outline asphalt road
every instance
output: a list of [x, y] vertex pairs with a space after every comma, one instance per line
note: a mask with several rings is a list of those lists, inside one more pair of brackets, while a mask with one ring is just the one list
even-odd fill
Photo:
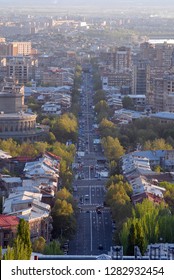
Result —
[[[71, 242], [70, 240], [69, 253], [67, 254], [80, 255], [98, 255], [102, 253], [108, 253], [109, 249], [112, 244], [112, 225], [110, 217], [110, 213], [109, 209], [104, 209], [101, 214], [97, 214], [96, 210], [90, 210], [84, 209], [79, 213], [78, 220], [78, 229], [75, 237]], [[87, 209], [90, 209], [90, 205], [89, 208]]]
[[89, 74], [83, 74], [83, 89], [81, 97], [81, 105], [82, 113], [79, 119], [79, 132], [78, 151], [84, 152], [84, 156], [80, 157], [76, 156], [75, 162], [78, 166], [74, 170], [75, 177], [74, 184], [75, 189], [74, 196], [77, 199], [79, 208], [79, 213], [77, 219], [77, 232], [73, 239], [70, 241], [68, 254], [79, 255], [98, 255], [103, 253], [107, 253], [112, 245], [112, 221], [109, 208], [104, 207], [101, 209], [101, 213], [97, 213], [96, 208], [97, 206], [102, 205], [105, 199], [105, 188], [106, 178], [100, 178], [97, 173], [105, 168], [104, 164], [97, 164], [98, 160], [104, 157], [99, 146], [95, 152], [93, 141], [97, 136], [96, 132], [93, 128], [95, 116], [94, 110], [92, 106], [94, 93], [93, 90], [93, 86], [91, 78]]

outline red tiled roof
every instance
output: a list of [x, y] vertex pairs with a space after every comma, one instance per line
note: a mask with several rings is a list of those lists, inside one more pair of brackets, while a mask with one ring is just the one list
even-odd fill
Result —
[[131, 198], [133, 203], [136, 204], [136, 203], [140, 203], [145, 199], [147, 199], [155, 203], [160, 204], [163, 200], [164, 202], [163, 198], [159, 197], [154, 194], [148, 193], [149, 192], [145, 192], [141, 193], [133, 195], [132, 196]]
[[0, 227], [8, 228], [12, 226], [17, 226], [19, 222], [19, 218], [15, 216], [0, 215]]
[[17, 156], [17, 157], [12, 158], [12, 160], [23, 162], [31, 161], [34, 160], [34, 157], [21, 156]]
[[44, 153], [56, 159], [61, 160], [61, 157], [54, 154], [50, 152], [46, 151], [46, 153]]

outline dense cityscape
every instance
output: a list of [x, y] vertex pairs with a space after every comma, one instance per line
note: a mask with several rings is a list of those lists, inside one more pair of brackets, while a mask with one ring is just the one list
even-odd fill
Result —
[[0, 23], [0, 259], [7, 260], [57, 259], [64, 260], [136, 259], [145, 260], [174, 260], [174, 77], [174, 7], [171, 1], [167, 0], [165, 8], [157, 1], [114, 1], [110, 0], [92, 3], [78, 0], [72, 1], [36, 1], [0, 1], [1, 6]]

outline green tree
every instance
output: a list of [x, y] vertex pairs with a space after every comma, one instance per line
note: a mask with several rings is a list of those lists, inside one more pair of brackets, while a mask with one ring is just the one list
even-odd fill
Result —
[[39, 238], [35, 239], [32, 245], [32, 247], [34, 252], [43, 253], [45, 248], [46, 242], [46, 241], [41, 235]]
[[103, 90], [97, 90], [94, 96], [94, 104], [96, 104], [101, 101], [104, 100], [106, 101], [106, 92]]
[[149, 140], [145, 142], [144, 147], [145, 150], [171, 150], [173, 149], [171, 145], [165, 142], [165, 140], [161, 138], [162, 139], [156, 139], [153, 141], [149, 141]]
[[147, 246], [147, 240], [146, 242], [144, 234], [143, 232], [143, 228], [141, 224], [140, 224], [138, 220], [135, 225], [136, 225], [136, 243], [135, 243], [139, 248], [141, 252], [141, 253], [143, 256]]
[[64, 237], [68, 238], [75, 233], [76, 227], [76, 223], [75, 214], [74, 209], [75, 211], [75, 203], [73, 206], [73, 202], [72, 195], [64, 188], [58, 192], [56, 196], [56, 200], [54, 206], [52, 210], [53, 226], [53, 237], [63, 239]]
[[27, 244], [26, 242], [25, 244], [20, 235], [18, 235], [14, 240], [13, 248], [14, 252], [14, 259], [17, 260], [30, 260], [32, 250], [31, 247], [31, 241], [30, 244], [30, 249]]
[[102, 121], [103, 118], [109, 118], [110, 113], [110, 109], [109, 106], [105, 100], [100, 100], [95, 106], [95, 111], [97, 114], [98, 122]]
[[15, 256], [14, 249], [9, 246], [7, 246], [7, 249], [3, 256], [3, 259], [6, 260], [15, 260]]
[[127, 254], [130, 255], [134, 255], [134, 247], [137, 246], [138, 246], [142, 254], [144, 254], [146, 247], [147, 246], [143, 232], [143, 229], [141, 223], [136, 219], [134, 219], [131, 224], [128, 236], [128, 241]]
[[136, 231], [134, 223], [132, 223], [130, 227], [129, 233], [128, 236], [128, 243], [127, 254], [130, 255], [134, 255], [134, 247], [136, 244]]
[[23, 142], [20, 147], [19, 151], [19, 155], [33, 157], [35, 157], [37, 153], [36, 149], [33, 147], [35, 146], [28, 142]]
[[76, 154], [76, 149], [74, 144], [72, 144], [68, 146], [59, 142], [56, 142], [52, 145], [51, 150], [55, 155], [60, 156], [61, 159], [60, 164], [60, 182], [61, 186], [66, 186], [66, 188], [71, 189], [72, 184], [73, 176], [72, 168], [71, 167], [74, 160], [75, 152]]
[[47, 117], [43, 119], [42, 119], [41, 123], [44, 125], [46, 125], [50, 126], [51, 124], [51, 119]]
[[159, 205], [153, 204], [150, 200], [145, 199], [142, 203], [137, 203], [135, 207], [132, 211], [132, 216], [127, 219], [124, 223], [120, 235], [120, 239], [123, 245], [126, 249], [130, 250], [129, 245], [132, 233], [130, 230], [134, 228], [134, 233], [135, 237], [134, 239], [134, 243], [130, 243], [138, 246], [143, 254], [147, 245], [147, 244], [159, 242], [161, 237], [165, 241], [170, 243], [174, 239], [174, 235], [171, 229], [171, 224], [173, 226], [174, 218], [170, 211], [166, 208], [166, 204], [162, 203]]
[[2, 250], [2, 246], [0, 246], [0, 260], [4, 259], [3, 258]]
[[[17, 230], [17, 237], [15, 242], [16, 242], [15, 245], [18, 246], [18, 241], [19, 241], [20, 244], [23, 244], [26, 251], [25, 254], [26, 252], [26, 256], [29, 260], [31, 255], [32, 249], [32, 244], [30, 238], [30, 234], [29, 223], [23, 219], [20, 219]], [[18, 249], [18, 248], [17, 246], [16, 248], [16, 252]]]
[[122, 100], [123, 108], [127, 109], [134, 110], [134, 104], [132, 100], [129, 96], [125, 96]]
[[99, 131], [101, 138], [109, 136], [114, 137], [116, 137], [118, 134], [116, 126], [113, 122], [108, 120], [109, 119], [103, 118], [99, 125]]
[[68, 200], [71, 196], [72, 197], [71, 193], [64, 187], [56, 193], [56, 199], [64, 200]]
[[71, 237], [75, 234], [76, 230], [76, 221], [75, 216], [71, 214], [72, 215], [56, 215], [56, 213], [54, 213], [52, 214], [53, 222], [53, 230], [52, 235], [54, 239], [57, 238], [61, 239], [60, 240], [72, 238]]
[[47, 243], [43, 252], [45, 255], [62, 255], [63, 253], [61, 249], [60, 248], [60, 243], [58, 241], [55, 240], [51, 241], [48, 245]]
[[93, 75], [93, 78], [94, 90], [101, 90], [102, 88], [102, 83], [100, 74], [96, 71], [95, 72]]
[[163, 243], [173, 243], [174, 241], [174, 234], [173, 230], [174, 224], [174, 215], [171, 215], [169, 212], [168, 214], [162, 215], [161, 214], [159, 221], [158, 219], [159, 229], [159, 238], [158, 242], [161, 242], [161, 238]]
[[164, 193], [164, 197], [165, 201], [168, 205], [170, 210], [172, 213], [173, 215], [174, 213], [174, 185], [173, 183], [165, 182], [161, 182], [160, 185], [160, 187], [162, 187], [166, 189], [166, 191]]
[[161, 171], [161, 167], [158, 165], [154, 167], [154, 171], [158, 173], [162, 172]]
[[11, 138], [7, 139], [9, 140], [0, 140], [0, 149], [3, 149], [1, 150], [8, 152], [12, 157], [13, 155], [13, 157], [18, 155], [18, 145], [16, 141], [15, 141]]
[[68, 216], [73, 214], [73, 210], [72, 205], [65, 200], [66, 199], [60, 200], [62, 199], [57, 199], [54, 206], [52, 211], [53, 215], [59, 216], [63, 215], [64, 216]]
[[19, 236], [18, 236], [14, 239], [13, 246], [14, 247], [7, 246], [7, 250], [4, 254], [3, 259], [6, 260], [29, 260], [30, 258], [31, 252], [29, 256], [28, 252], [28, 248], [27, 245], [23, 243]]
[[51, 131], [59, 141], [65, 143], [69, 140], [71, 140], [74, 142], [76, 142], [77, 138], [77, 130], [78, 126], [76, 117], [71, 113], [66, 113], [55, 119], [52, 125]]
[[132, 205], [131, 203], [130, 196], [127, 194], [131, 194], [130, 188], [129, 184], [123, 181], [122, 180], [122, 176], [121, 176], [115, 175], [117, 176], [112, 176], [110, 180], [111, 185], [107, 185], [107, 191], [105, 199], [106, 204], [111, 207], [112, 217], [117, 223], [117, 228], [115, 234], [115, 243], [118, 244], [120, 243], [120, 238], [119, 234], [124, 222], [125, 222], [127, 218], [131, 216]]
[[34, 144], [34, 148], [36, 152], [36, 155], [41, 154], [43, 154], [48, 150], [49, 146], [47, 142], [35, 142]]
[[50, 145], [51, 144], [55, 143], [56, 139], [55, 135], [51, 132], [49, 132], [47, 136], [47, 141]]
[[102, 145], [104, 149], [104, 153], [108, 160], [113, 161], [111, 160], [115, 160], [118, 161], [123, 154], [124, 154], [124, 150], [119, 141], [118, 138], [113, 138], [109, 136], [102, 139]]

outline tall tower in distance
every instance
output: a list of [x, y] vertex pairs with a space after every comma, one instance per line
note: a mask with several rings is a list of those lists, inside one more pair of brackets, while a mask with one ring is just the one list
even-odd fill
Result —
[[140, 60], [133, 66], [132, 79], [132, 94], [136, 95], [138, 94], [145, 95], [149, 92], [150, 82], [150, 66], [148, 63], [148, 62]]
[[115, 71], [121, 73], [126, 72], [130, 69], [131, 63], [131, 49], [126, 47], [118, 47], [120, 48], [116, 48], [113, 54], [113, 67]]

